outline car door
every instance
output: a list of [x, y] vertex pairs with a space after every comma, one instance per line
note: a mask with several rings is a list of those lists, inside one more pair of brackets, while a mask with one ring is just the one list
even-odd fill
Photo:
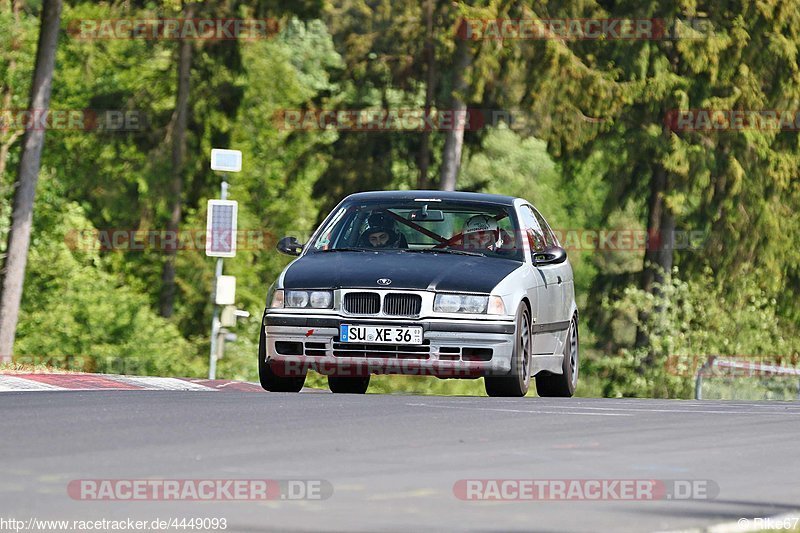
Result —
[[[569, 313], [574, 292], [573, 279], [573, 273], [569, 262], [565, 261], [555, 265], [549, 265], [548, 268], [555, 277], [561, 293], [561, 304], [557, 313], [557, 321], [562, 322], [569, 321]], [[536, 208], [532, 208], [534, 214], [544, 234], [545, 242], [547, 247], [561, 246], [554, 233], [547, 222], [541, 214]]]
[[533, 262], [533, 254], [543, 251], [546, 247], [546, 243], [544, 233], [534, 213], [532, 206], [525, 204], [520, 207], [521, 221], [528, 245], [526, 261], [536, 281], [536, 292], [535, 296], [536, 306], [535, 321], [533, 325], [534, 336], [533, 343], [534, 352], [538, 354], [554, 354], [559, 345], [559, 338], [553, 330], [552, 324], [558, 321], [561, 305], [561, 289], [558, 284], [556, 269], [550, 268], [555, 265], [536, 267]]
[[[563, 344], [567, 342], [568, 326], [574, 295], [574, 285], [573, 272], [569, 260], [562, 263], [548, 266], [552, 273], [556, 278], [557, 283], [561, 297], [555, 323], [553, 327], [559, 327], [555, 332], [557, 346], [555, 351], [560, 354], [563, 350]], [[548, 247], [556, 246], [562, 247], [556, 236], [545, 219], [536, 208], [532, 208], [535, 216], [545, 235], [545, 242]]]

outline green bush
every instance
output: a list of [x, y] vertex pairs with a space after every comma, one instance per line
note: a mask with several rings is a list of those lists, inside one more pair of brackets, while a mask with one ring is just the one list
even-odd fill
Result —
[[692, 398], [694, 384], [693, 377], [698, 367], [710, 356], [724, 356], [762, 360], [798, 356], [798, 346], [792, 342], [798, 336], [798, 327], [777, 315], [775, 300], [758, 282], [760, 273], [750, 270], [740, 278], [736, 293], [731, 293], [716, 280], [713, 271], [707, 270], [689, 282], [680, 278], [676, 268], [666, 282], [658, 286], [657, 294], [651, 294], [634, 287], [627, 287], [618, 300], [607, 296], [602, 303], [604, 309], [612, 313], [618, 321], [643, 330], [648, 334], [648, 346], [624, 349], [616, 356], [593, 357], [584, 361], [583, 379], [599, 381], [602, 394], [608, 397], [634, 397]]
[[22, 306], [15, 347], [15, 363], [42, 364], [79, 371], [176, 376], [199, 376], [204, 373], [203, 362], [195, 356], [196, 348], [182, 337], [177, 327], [157, 315], [151, 308], [147, 295], [136, 292], [106, 271], [96, 251], [82, 246], [83, 240], [75, 238], [76, 232], [93, 230], [80, 205], [63, 199], [50, 175], [44, 174], [36, 204], [36, 217], [28, 261]]

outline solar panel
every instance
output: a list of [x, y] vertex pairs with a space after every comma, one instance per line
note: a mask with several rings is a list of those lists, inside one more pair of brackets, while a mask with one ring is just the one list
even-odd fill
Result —
[[206, 242], [206, 255], [213, 257], [233, 257], [236, 253], [237, 212], [238, 206], [237, 202], [224, 200], [209, 200], [208, 207]]

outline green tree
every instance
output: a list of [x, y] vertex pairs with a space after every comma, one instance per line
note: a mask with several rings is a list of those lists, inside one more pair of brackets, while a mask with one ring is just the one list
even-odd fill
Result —
[[[35, 125], [27, 129], [23, 137], [18, 178], [15, 187], [11, 220], [2, 271], [3, 277], [0, 293], [0, 361], [9, 359], [13, 352], [32, 228], [34, 202], [40, 167], [45, 135], [44, 129]], [[31, 116], [40, 116], [49, 112], [51, 92], [62, 7], [62, 0], [45, 0], [42, 7], [40, 32], [28, 110]]]

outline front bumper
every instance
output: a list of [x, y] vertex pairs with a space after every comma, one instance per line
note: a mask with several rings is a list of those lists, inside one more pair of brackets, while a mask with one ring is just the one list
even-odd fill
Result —
[[[263, 324], [266, 336], [267, 360], [272, 362], [273, 371], [297, 376], [311, 369], [323, 374], [343, 376], [384, 374], [430, 375], [445, 378], [475, 378], [487, 375], [507, 375], [511, 369], [511, 360], [515, 337], [515, 322], [506, 320], [396, 319], [377, 318], [373, 319], [325, 315], [321, 316], [267, 312]], [[423, 327], [423, 345], [412, 346], [339, 343], [340, 324], [358, 325], [419, 326]]]

